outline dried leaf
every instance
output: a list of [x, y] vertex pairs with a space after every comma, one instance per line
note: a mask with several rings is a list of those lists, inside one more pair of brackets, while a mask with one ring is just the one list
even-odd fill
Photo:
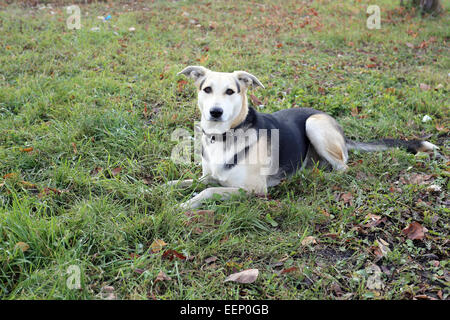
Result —
[[282, 270], [281, 273], [281, 274], [290, 273], [298, 270], [298, 267], [292, 266], [294, 267], [287, 268]]
[[170, 262], [171, 261], [172, 261], [174, 257], [176, 257], [182, 260], [186, 260], [186, 257], [182, 254], [174, 250], [170, 249], [169, 249], [165, 251], [162, 256], [164, 258], [168, 258]]
[[420, 84], [420, 89], [425, 90], [423, 91], [427, 91], [431, 89], [432, 88], [428, 85], [423, 83]]
[[251, 283], [255, 282], [257, 278], [259, 273], [259, 269], [248, 269], [243, 271], [229, 275], [224, 281], [225, 282], [232, 281], [240, 283]]
[[177, 88], [178, 92], [182, 92], [185, 86], [188, 82], [186, 80], [182, 79], [181, 79], [177, 81]]
[[19, 242], [17, 243], [16, 243], [15, 247], [20, 249], [22, 252], [26, 252], [30, 247], [27, 243], [23, 242]]
[[28, 147], [26, 148], [20, 148], [21, 153], [22, 152], [26, 152], [29, 153], [33, 151], [35, 149], [32, 147]]
[[425, 236], [425, 232], [429, 231], [425, 228], [419, 223], [414, 221], [409, 226], [402, 230], [402, 233], [410, 239], [413, 240], [422, 240]]
[[115, 294], [115, 288], [111, 286], [103, 286], [99, 294], [100, 298], [106, 300], [114, 300], [117, 298]]
[[155, 282], [162, 281], [168, 281], [172, 280], [171, 277], [167, 276], [163, 271], [160, 271], [157, 276], [154, 282], [157, 283]]
[[304, 246], [312, 244], [317, 244], [317, 242], [315, 238], [316, 237], [310, 236], [308, 236], [304, 238], [301, 242], [302, 245]]
[[89, 173], [93, 176], [95, 176], [100, 173], [103, 169], [102, 167], [96, 167]]
[[261, 100], [260, 100], [254, 95], [252, 94], [248, 95], [250, 96], [251, 101], [254, 106], [258, 106], [263, 104]]
[[381, 256], [382, 257], [383, 257], [391, 251], [389, 248], [389, 243], [388, 243], [384, 240], [381, 238], [379, 238], [376, 242], [377, 245], [380, 250]]
[[370, 290], [380, 290], [384, 288], [384, 284], [382, 281], [381, 277], [382, 273], [380, 268], [376, 265], [372, 265], [368, 267], [367, 266], [366, 270], [368, 274], [372, 274], [368, 278], [366, 283], [366, 287]]
[[154, 241], [151, 245], [151, 251], [154, 253], [156, 253], [160, 251], [163, 247], [167, 245], [163, 240], [157, 239], [158, 240], [154, 240]]
[[212, 256], [210, 257], [205, 259], [205, 263], [208, 264], [215, 262], [218, 258], [214, 256]]
[[73, 141], [72, 144], [72, 146], [74, 154], [77, 154], [78, 152], [76, 145]]
[[345, 204], [349, 204], [352, 205], [353, 196], [351, 192], [346, 192], [348, 193], [344, 193], [340, 195], [340, 200], [344, 202]]
[[122, 169], [121, 167], [117, 167], [112, 170], [111, 171], [112, 176], [115, 176], [119, 174], [122, 170]]

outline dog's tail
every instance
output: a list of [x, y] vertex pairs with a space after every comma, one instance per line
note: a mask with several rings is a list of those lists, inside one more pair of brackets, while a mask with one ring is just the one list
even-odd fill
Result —
[[346, 145], [349, 150], [358, 150], [367, 152], [371, 152], [385, 150], [391, 148], [399, 147], [405, 149], [409, 152], [415, 154], [420, 151], [424, 152], [429, 151], [438, 150], [439, 148], [435, 145], [429, 142], [420, 140], [411, 140], [389, 139], [384, 139], [375, 141], [367, 142], [359, 142], [346, 139]]

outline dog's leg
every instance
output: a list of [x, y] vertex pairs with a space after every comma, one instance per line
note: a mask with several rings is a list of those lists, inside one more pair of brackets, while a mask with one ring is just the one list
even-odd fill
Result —
[[180, 208], [187, 210], [188, 209], [192, 209], [197, 208], [206, 200], [212, 198], [214, 194], [220, 195], [222, 200], [227, 200], [234, 194], [239, 194], [241, 188], [229, 187], [212, 187], [204, 190], [197, 195], [191, 199], [181, 204]]
[[[191, 186], [195, 180], [193, 179], [188, 179], [186, 180], [173, 180], [169, 181], [164, 185], [169, 186], [173, 186], [175, 185], [183, 188]], [[202, 183], [207, 184], [211, 182], [210, 176], [203, 176], [197, 180]]]
[[335, 170], [344, 171], [348, 169], [346, 163], [348, 159], [348, 153], [344, 136], [341, 128], [335, 119], [325, 114], [315, 114], [308, 118], [305, 125], [306, 133], [309, 139], [318, 155], [327, 161]]

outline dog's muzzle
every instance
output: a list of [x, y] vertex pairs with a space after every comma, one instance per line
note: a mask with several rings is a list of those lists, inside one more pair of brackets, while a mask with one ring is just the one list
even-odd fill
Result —
[[221, 117], [223, 113], [223, 109], [219, 107], [213, 107], [210, 111], [211, 120], [214, 121], [218, 121]]

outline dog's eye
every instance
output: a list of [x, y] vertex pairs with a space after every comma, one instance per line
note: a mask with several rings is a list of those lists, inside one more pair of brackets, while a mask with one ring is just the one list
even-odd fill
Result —
[[211, 93], [212, 89], [211, 87], [206, 87], [203, 89], [205, 93]]
[[236, 92], [231, 89], [227, 89], [225, 93], [228, 95], [231, 95], [235, 93]]

